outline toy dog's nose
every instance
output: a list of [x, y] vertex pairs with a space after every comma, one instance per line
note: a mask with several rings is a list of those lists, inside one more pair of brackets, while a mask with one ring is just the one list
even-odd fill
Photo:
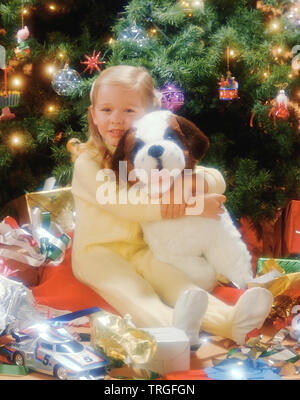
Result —
[[162, 146], [158, 145], [152, 145], [148, 150], [148, 155], [149, 155], [155, 158], [159, 158], [163, 153], [164, 152], [164, 148]]

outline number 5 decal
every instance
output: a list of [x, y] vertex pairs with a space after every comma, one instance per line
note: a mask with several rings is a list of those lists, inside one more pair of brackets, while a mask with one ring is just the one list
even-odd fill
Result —
[[51, 355], [47, 354], [44, 356], [43, 363], [46, 367], [49, 363], [50, 359], [50, 356]]

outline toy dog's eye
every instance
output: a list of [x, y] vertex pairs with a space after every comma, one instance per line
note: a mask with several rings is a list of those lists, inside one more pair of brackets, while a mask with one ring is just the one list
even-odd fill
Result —
[[170, 140], [177, 144], [179, 147], [183, 148], [183, 145], [181, 141], [178, 136], [178, 133], [174, 130], [172, 128], [168, 127], [165, 132], [164, 135], [164, 139], [166, 140]]
[[139, 139], [135, 144], [132, 150], [131, 155], [131, 162], [133, 163], [134, 160], [137, 153], [145, 144], [142, 140]]
[[169, 140], [175, 140], [177, 135], [176, 136], [176, 132], [173, 129], [169, 128], [167, 128], [164, 134], [164, 139]]

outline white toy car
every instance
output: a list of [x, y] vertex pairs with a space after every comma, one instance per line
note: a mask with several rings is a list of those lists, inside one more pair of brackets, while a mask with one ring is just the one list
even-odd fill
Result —
[[[47, 374], [52, 375], [62, 380], [96, 380], [103, 379], [106, 374], [106, 368], [109, 362], [101, 356], [94, 352], [94, 350], [88, 346], [82, 344], [76, 340], [63, 328], [58, 328], [50, 326], [46, 324], [40, 324], [34, 329], [35, 334], [20, 334], [12, 333], [16, 341], [8, 344], [3, 347], [1, 353], [7, 356], [8, 360], [20, 366], [25, 366], [30, 369]], [[36, 334], [37, 330], [40, 333]]]

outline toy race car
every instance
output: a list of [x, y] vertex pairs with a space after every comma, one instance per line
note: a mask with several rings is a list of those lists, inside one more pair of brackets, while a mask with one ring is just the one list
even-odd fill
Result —
[[16, 341], [5, 345], [1, 350], [2, 355], [6, 355], [9, 361], [13, 362], [19, 366], [25, 366], [30, 369], [54, 376], [61, 380], [96, 380], [103, 379], [106, 374], [106, 369], [108, 361], [94, 352], [91, 348], [75, 340], [71, 334], [63, 328], [56, 328], [43, 323], [35, 326], [29, 333], [11, 333]]

